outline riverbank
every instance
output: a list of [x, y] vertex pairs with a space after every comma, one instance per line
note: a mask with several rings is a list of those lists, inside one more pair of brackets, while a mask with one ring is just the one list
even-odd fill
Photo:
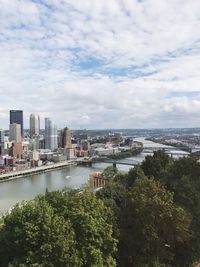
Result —
[[17, 179], [22, 177], [29, 176], [35, 174], [39, 174], [45, 172], [52, 171], [55, 169], [60, 169], [64, 168], [68, 166], [77, 165], [77, 163], [73, 161], [65, 161], [63, 162], [55, 163], [51, 165], [47, 165], [39, 167], [32, 168], [25, 170], [19, 171], [15, 171], [11, 172], [1, 175], [0, 176], [0, 183], [5, 182], [11, 180]]

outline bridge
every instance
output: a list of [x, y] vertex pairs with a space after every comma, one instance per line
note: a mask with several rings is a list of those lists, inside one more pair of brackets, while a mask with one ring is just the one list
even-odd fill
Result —
[[78, 163], [82, 165], [90, 166], [94, 163], [109, 163], [113, 164], [113, 166], [119, 165], [123, 165], [134, 166], [142, 162], [139, 161], [130, 159], [115, 159], [104, 157], [89, 157], [91, 158], [76, 160], [76, 163]]
[[172, 156], [175, 155], [185, 156], [191, 154], [191, 150], [189, 148], [187, 152], [186, 150], [186, 147], [181, 147], [165, 146], [144, 146], [143, 149], [143, 153], [151, 153], [155, 151], [161, 150], [168, 154]]
[[[152, 146], [144, 145], [143, 148], [143, 150], [147, 149], [152, 150], [166, 150], [175, 151], [179, 150], [177, 151], [183, 150], [181, 151], [186, 151], [187, 148], [183, 146], [184, 147], [179, 146], [181, 147], [177, 147], [164, 145], [158, 146], [160, 145], [156, 146]], [[188, 148], [188, 151], [192, 149]]]
[[134, 166], [142, 162], [139, 161], [130, 159], [122, 159], [118, 160], [110, 158], [102, 157], [95, 158], [95, 157], [91, 159], [92, 163], [99, 163], [97, 162], [109, 163], [114, 164], [112, 165], [116, 167], [116, 165], [123, 165]]
[[[90, 166], [94, 163], [102, 162], [105, 163], [109, 163], [113, 164], [113, 166], [119, 165], [123, 165], [134, 166], [141, 163], [141, 161], [126, 158], [124, 159], [115, 159], [104, 157], [94, 157], [96, 156], [85, 159], [76, 160], [76, 162], [81, 164], [82, 165], [90, 165]], [[188, 152], [183, 150], [181, 152], [181, 148], [174, 147], [168, 146], [144, 146], [142, 152], [146, 154], [151, 154], [155, 151], [161, 150], [168, 154], [172, 157], [176, 155], [180, 156], [194, 155], [199, 153], [200, 156], [200, 151], [199, 151], [195, 153]]]

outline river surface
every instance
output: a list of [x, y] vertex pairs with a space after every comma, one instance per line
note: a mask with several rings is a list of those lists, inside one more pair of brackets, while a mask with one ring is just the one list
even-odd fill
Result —
[[[50, 191], [61, 189], [66, 187], [71, 188], [78, 188], [88, 183], [87, 182], [90, 174], [96, 171], [101, 171], [112, 164], [102, 163], [96, 163], [91, 167], [71, 166], [63, 169], [47, 172], [40, 174], [35, 174], [30, 176], [24, 177], [17, 179], [0, 183], [0, 216], [7, 211], [17, 203], [23, 200], [28, 200], [33, 199], [37, 195], [43, 193], [48, 189]], [[133, 159], [142, 162], [146, 155], [144, 152], [139, 155], [128, 159]], [[149, 145], [153, 146], [157, 146], [157, 144], [150, 141], [147, 141], [143, 138], [137, 138], [137, 140]], [[130, 168], [130, 166], [124, 165], [117, 165], [117, 168], [122, 171], [128, 171]]]

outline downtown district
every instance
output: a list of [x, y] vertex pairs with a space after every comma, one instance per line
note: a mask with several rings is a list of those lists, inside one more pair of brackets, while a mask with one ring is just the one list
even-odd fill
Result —
[[135, 142], [130, 138], [124, 138], [121, 133], [110, 133], [105, 136], [94, 136], [90, 137], [84, 130], [72, 136], [72, 131], [67, 127], [58, 130], [57, 127], [50, 118], [45, 118], [45, 129], [40, 129], [40, 116], [37, 114], [31, 114], [29, 124], [30, 126], [28, 131], [24, 129], [23, 110], [10, 110], [10, 118], [9, 131], [0, 130], [0, 173], [5, 173], [9, 172], [26, 170], [32, 168], [39, 167], [69, 160], [75, 160], [82, 157], [101, 156], [108, 156], [124, 152], [131, 151], [141, 146], [141, 143]]

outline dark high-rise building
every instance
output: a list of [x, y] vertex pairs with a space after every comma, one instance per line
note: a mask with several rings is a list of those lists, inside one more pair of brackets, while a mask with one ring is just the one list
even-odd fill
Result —
[[0, 155], [3, 155], [4, 151], [4, 132], [1, 128], [0, 130]]
[[23, 137], [23, 111], [21, 110], [10, 110], [10, 124], [16, 123], [21, 125], [21, 134]]

